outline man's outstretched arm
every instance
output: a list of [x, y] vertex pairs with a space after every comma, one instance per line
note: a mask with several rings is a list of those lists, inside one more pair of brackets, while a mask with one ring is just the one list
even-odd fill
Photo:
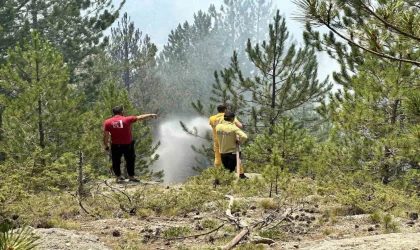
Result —
[[155, 114], [143, 114], [145, 115], [136, 116], [137, 120], [143, 120], [149, 118], [155, 118], [158, 116]]

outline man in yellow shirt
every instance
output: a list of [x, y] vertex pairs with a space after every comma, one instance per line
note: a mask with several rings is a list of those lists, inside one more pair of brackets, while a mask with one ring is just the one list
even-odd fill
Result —
[[[237, 142], [240, 146], [248, 138], [246, 134], [239, 128], [234, 124], [235, 115], [234, 113], [227, 111], [224, 116], [224, 121], [216, 126], [216, 130], [219, 147], [219, 151], [221, 156], [221, 160], [225, 168], [234, 173], [237, 163], [236, 153], [236, 148]], [[242, 171], [240, 173], [239, 178], [247, 178]]]
[[[222, 164], [221, 157], [219, 151], [219, 147], [216, 130], [216, 126], [221, 123], [224, 122], [224, 116], [226, 111], [227, 113], [227, 109], [226, 105], [222, 104], [217, 107], [218, 113], [219, 114], [210, 117], [210, 121], [209, 124], [211, 125], [213, 133], [214, 147], [215, 158], [214, 162], [214, 166], [218, 169], [220, 168]], [[242, 128], [242, 124], [235, 118], [234, 122], [235, 124], [238, 128]], [[241, 166], [241, 173], [243, 173], [243, 170]]]

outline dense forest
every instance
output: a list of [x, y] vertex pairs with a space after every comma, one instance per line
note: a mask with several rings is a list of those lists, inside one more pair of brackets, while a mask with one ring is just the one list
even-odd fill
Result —
[[[369, 1], [365, 0], [293, 0], [297, 10], [292, 18], [302, 23], [304, 44], [299, 45], [291, 38], [285, 18], [270, 0], [225, 0], [222, 6], [209, 5], [208, 10], [195, 13], [192, 22], [181, 23], [168, 34], [168, 41], [160, 51], [149, 35], [142, 32], [121, 9], [125, 1], [115, 7], [110, 0], [97, 1], [73, 0], [0, 0], [0, 220], [8, 224], [14, 220], [37, 227], [61, 227], [63, 218], [60, 213], [47, 212], [52, 198], [73, 206], [73, 213], [89, 217], [114, 217], [116, 209], [129, 216], [144, 216], [150, 213], [171, 216], [197, 210], [207, 198], [223, 200], [223, 196], [203, 192], [211, 191], [215, 177], [224, 182], [218, 191], [238, 195], [245, 189], [257, 196], [270, 198], [281, 197], [285, 194], [300, 197], [314, 194], [331, 195], [351, 213], [389, 213], [406, 209], [419, 212], [420, 156], [420, 49], [420, 5], [414, 0]], [[117, 206], [100, 205], [92, 190], [109, 177], [109, 154], [102, 149], [103, 121], [110, 117], [112, 107], [123, 104], [126, 114], [157, 113], [159, 119], [133, 124], [137, 155], [136, 174], [146, 181], [160, 181], [165, 172], [153, 170], [154, 163], [164, 156], [155, 154], [160, 145], [155, 135], [160, 120], [175, 114], [180, 117], [208, 117], [217, 113], [216, 105], [226, 103], [242, 122], [249, 139], [242, 147], [246, 172], [260, 174], [262, 178], [236, 184], [229, 174], [212, 168], [213, 150], [211, 133], [188, 127], [180, 121], [185, 133], [202, 139], [202, 147], [192, 147], [191, 153], [197, 156], [197, 166], [192, 166], [199, 174], [186, 181], [202, 187], [176, 194], [177, 200], [163, 192], [159, 199], [167, 201], [158, 205], [152, 190], [130, 194], [127, 205], [124, 191], [108, 199]], [[325, 53], [340, 65], [340, 71], [325, 79], [319, 78], [318, 53]], [[43, 204], [44, 209], [33, 208], [33, 204]]]

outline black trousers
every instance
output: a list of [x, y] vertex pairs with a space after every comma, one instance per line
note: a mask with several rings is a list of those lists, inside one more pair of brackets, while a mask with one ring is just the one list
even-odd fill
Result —
[[221, 157], [222, 163], [224, 167], [225, 168], [231, 172], [232, 172], [236, 171], [236, 167], [237, 163], [236, 158], [236, 153], [227, 153], [225, 154], [221, 154]]
[[120, 167], [121, 163], [121, 158], [123, 155], [125, 159], [127, 172], [129, 176], [133, 176], [136, 174], [134, 173], [135, 159], [136, 157], [134, 147], [134, 142], [130, 144], [111, 144], [111, 151], [112, 165], [113, 171], [116, 176], [121, 176], [121, 171]]

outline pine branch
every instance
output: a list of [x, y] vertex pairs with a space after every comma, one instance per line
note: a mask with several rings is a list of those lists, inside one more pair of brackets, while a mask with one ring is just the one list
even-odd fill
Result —
[[336, 30], [336, 29], [322, 20], [318, 20], [322, 23], [334, 33], [340, 37], [341, 38], [345, 40], [350, 44], [357, 47], [362, 50], [370, 53], [380, 57], [390, 59], [395, 61], [399, 61], [413, 64], [417, 66], [420, 66], [420, 62], [419, 62], [412, 60], [395, 57], [385, 54], [386, 53], [377, 52], [373, 50], [367, 48], [355, 42]]
[[420, 42], [420, 37], [415, 36], [402, 30], [396, 26], [388, 22], [384, 19], [378, 15], [373, 10], [368, 7], [370, 6], [365, 5], [363, 1], [360, 1], [360, 3], [364, 8], [366, 11], [372, 15], [377, 19], [384, 24], [386, 28], [390, 28], [396, 32], [402, 35], [410, 38], [419, 42]]

